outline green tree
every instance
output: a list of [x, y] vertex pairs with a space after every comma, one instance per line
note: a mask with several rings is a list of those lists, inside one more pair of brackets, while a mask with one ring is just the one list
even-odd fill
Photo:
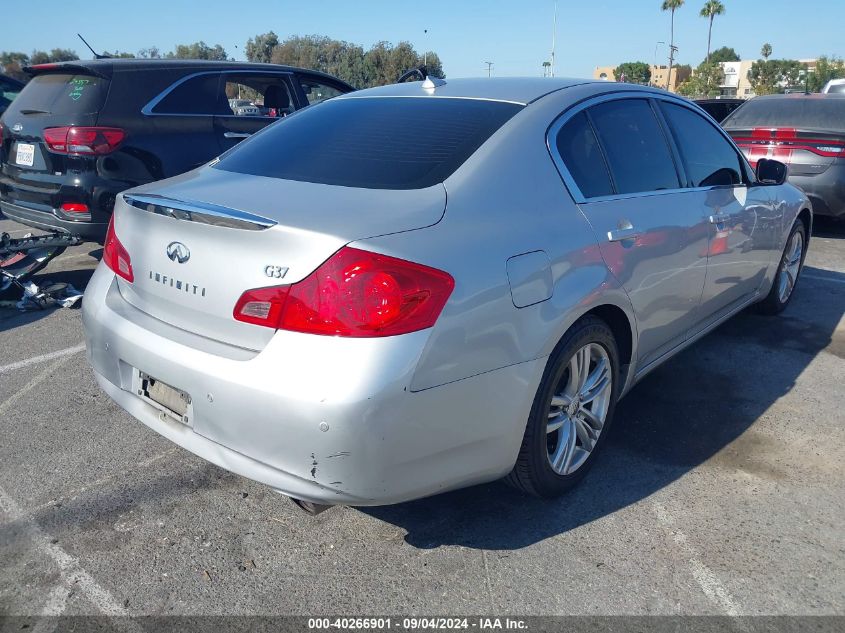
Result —
[[58, 62], [78, 60], [80, 58], [75, 51], [69, 49], [53, 48], [49, 54], [49, 62]]
[[[711, 52], [709, 59], [710, 62], [718, 63], [723, 62], [731, 62], [740, 61], [740, 57], [732, 47], [724, 46]], [[705, 64], [709, 60], [704, 60]]]
[[162, 56], [160, 51], [157, 47], [153, 46], [151, 47], [138, 50], [138, 57], [145, 59], [160, 59]]
[[819, 92], [830, 79], [837, 79], [845, 77], [845, 64], [841, 58], [835, 57], [820, 56], [816, 63], [815, 72], [809, 74], [807, 81], [807, 88], [812, 92]]
[[622, 77], [624, 76], [624, 82], [647, 85], [651, 78], [651, 73], [650, 66], [644, 62], [638, 61], [636, 62], [626, 62], [621, 64], [614, 69], [614, 75], [618, 81], [623, 81]]
[[109, 53], [109, 56], [113, 58], [134, 58], [137, 56], [128, 52], [121, 52], [116, 49], [113, 53]]
[[28, 81], [30, 76], [21, 69], [30, 63], [29, 55], [21, 52], [7, 51], [2, 51], [0, 54], [0, 68], [4, 74], [24, 82]]
[[693, 71], [692, 67], [688, 63], [683, 65], [679, 65], [675, 67], [676, 75], [676, 84], [681, 84], [687, 81], [692, 77]]
[[800, 74], [804, 67], [801, 63], [795, 60], [785, 60], [767, 59], [754, 62], [748, 74], [748, 78], [756, 95], [763, 95], [781, 92], [788, 86], [798, 85], [800, 78]]
[[279, 43], [278, 37], [272, 30], [266, 33], [257, 35], [253, 38], [248, 39], [245, 46], [245, 54], [248, 60], [252, 62], [257, 62], [268, 63], [271, 61], [273, 50]]
[[709, 18], [708, 38], [707, 49], [706, 63], [710, 63], [710, 54], [712, 30], [714, 18], [718, 15], [723, 15], [725, 11], [724, 5], [718, 0], [707, 0], [700, 12], [700, 17], [704, 17]]
[[217, 44], [212, 47], [208, 46], [203, 40], [195, 43], [185, 45], [183, 44], [177, 45], [174, 50], [166, 55], [165, 57], [169, 59], [200, 59], [207, 60], [224, 61], [228, 59], [227, 53], [221, 45]]
[[719, 63], [710, 61], [710, 63], [704, 62], [698, 66], [689, 78], [678, 87], [678, 92], [684, 96], [693, 97], [711, 97], [720, 95], [720, 88], [724, 75], [722, 68]]
[[767, 61], [771, 55], [773, 51], [772, 46], [768, 43], [764, 43], [761, 49], [761, 56]]
[[676, 10], [683, 6], [685, 0], [663, 0], [661, 7], [662, 11], [671, 11], [670, 50], [669, 64], [667, 76], [667, 82], [666, 89], [668, 90], [670, 84], [672, 73], [672, 69], [674, 57], [674, 15]]

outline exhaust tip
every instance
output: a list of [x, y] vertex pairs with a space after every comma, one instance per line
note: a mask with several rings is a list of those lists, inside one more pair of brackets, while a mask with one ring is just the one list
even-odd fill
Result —
[[311, 516], [315, 516], [333, 507], [332, 505], [325, 505], [290, 497], [292, 502], [303, 511]]

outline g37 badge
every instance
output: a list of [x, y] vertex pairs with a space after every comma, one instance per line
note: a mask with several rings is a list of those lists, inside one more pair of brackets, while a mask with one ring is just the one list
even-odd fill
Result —
[[273, 265], [268, 265], [264, 268], [264, 272], [267, 277], [279, 279], [284, 278], [287, 273], [289, 269], [286, 267], [277, 266]]

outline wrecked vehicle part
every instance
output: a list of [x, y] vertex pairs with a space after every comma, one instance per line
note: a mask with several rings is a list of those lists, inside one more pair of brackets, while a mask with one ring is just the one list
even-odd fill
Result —
[[59, 233], [53, 233], [37, 236], [28, 235], [21, 238], [13, 238], [7, 233], [1, 233], [0, 238], [0, 292], [7, 290], [13, 285], [19, 285], [31, 276], [43, 269], [54, 258], [63, 253], [66, 248], [81, 243], [81, 239], [74, 235]]

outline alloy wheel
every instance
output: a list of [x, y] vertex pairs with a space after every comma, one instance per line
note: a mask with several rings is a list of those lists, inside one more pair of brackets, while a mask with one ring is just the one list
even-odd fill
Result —
[[801, 231], [795, 231], [790, 240], [784, 255], [779, 272], [778, 287], [778, 296], [781, 303], [785, 303], [789, 298], [794, 288], [800, 269], [804, 245], [804, 239]]

